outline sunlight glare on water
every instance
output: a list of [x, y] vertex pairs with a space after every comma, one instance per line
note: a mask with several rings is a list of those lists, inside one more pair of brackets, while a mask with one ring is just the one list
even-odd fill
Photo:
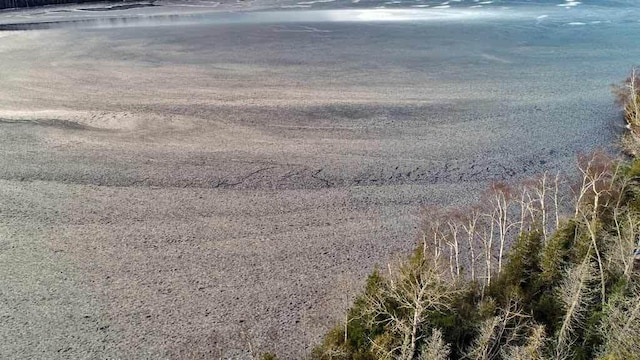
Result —
[[487, 11], [475, 11], [471, 9], [461, 9], [442, 11], [444, 10], [422, 9], [346, 9], [342, 10], [308, 11], [309, 19], [316, 17], [325, 21], [337, 21], [341, 22], [348, 21], [360, 21], [364, 22], [379, 21], [428, 21], [437, 20], [444, 21], [489, 18], [497, 16], [497, 12]]

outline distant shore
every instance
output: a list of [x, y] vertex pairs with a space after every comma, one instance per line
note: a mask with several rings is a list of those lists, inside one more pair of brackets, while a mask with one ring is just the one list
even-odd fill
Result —
[[30, 8], [49, 5], [75, 4], [90, 3], [118, 3], [120, 4], [130, 2], [136, 2], [135, 0], [131, 1], [127, 0], [116, 1], [100, 0], [0, 0], [0, 9]]

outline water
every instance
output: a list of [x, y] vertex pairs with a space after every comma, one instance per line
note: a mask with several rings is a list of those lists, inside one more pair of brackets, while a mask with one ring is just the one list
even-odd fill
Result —
[[265, 2], [263, 6], [223, 4], [216, 2], [159, 2], [150, 7], [148, 3], [124, 5], [79, 5], [54, 8], [18, 10], [0, 12], [0, 30], [12, 30], [64, 28], [84, 28], [181, 25], [192, 24], [248, 24], [271, 23], [357, 22], [431, 22], [517, 20], [539, 24], [556, 24], [573, 26], [600, 25], [615, 22], [638, 22], [637, 12], [632, 1], [611, 1], [539, 0], [451, 0], [447, 1], [419, 0], [369, 1], [355, 0], [345, 1], [335, 0], [313, 0], [309, 1]]

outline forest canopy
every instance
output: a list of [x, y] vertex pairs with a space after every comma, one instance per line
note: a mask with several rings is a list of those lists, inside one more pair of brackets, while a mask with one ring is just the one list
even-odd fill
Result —
[[477, 360], [500, 359], [540, 360], [547, 359], [638, 359], [640, 354], [640, 159], [635, 158], [640, 141], [636, 135], [640, 102], [640, 78], [635, 69], [629, 78], [613, 89], [630, 129], [621, 142], [631, 158], [612, 157], [604, 152], [578, 156], [578, 179], [546, 173], [516, 186], [494, 183], [475, 206], [453, 209], [426, 208], [419, 243], [412, 255], [397, 266], [375, 271], [370, 275], [363, 293], [357, 297], [344, 322], [331, 330], [312, 354], [312, 359], [404, 359], [472, 359]]

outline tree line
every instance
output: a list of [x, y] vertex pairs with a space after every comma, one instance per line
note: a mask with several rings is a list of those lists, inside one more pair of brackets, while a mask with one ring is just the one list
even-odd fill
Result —
[[97, 0], [0, 0], [0, 9], [21, 8], [27, 8], [48, 5], [54, 5], [65, 4], [76, 3], [97, 2]]
[[[630, 157], [614, 158], [602, 152], [578, 157], [578, 178], [569, 179], [558, 174], [543, 174], [517, 186], [498, 183], [491, 185], [476, 205], [453, 209], [425, 208], [421, 234], [415, 250], [407, 259], [374, 272], [342, 322], [329, 331], [309, 356], [309, 360], [440, 360], [457, 359], [480, 360], [615, 360], [640, 359], [640, 74], [634, 69], [630, 77], [613, 90], [630, 130], [622, 137], [622, 147]], [[263, 360], [276, 359], [275, 354], [265, 353], [258, 357]]]

